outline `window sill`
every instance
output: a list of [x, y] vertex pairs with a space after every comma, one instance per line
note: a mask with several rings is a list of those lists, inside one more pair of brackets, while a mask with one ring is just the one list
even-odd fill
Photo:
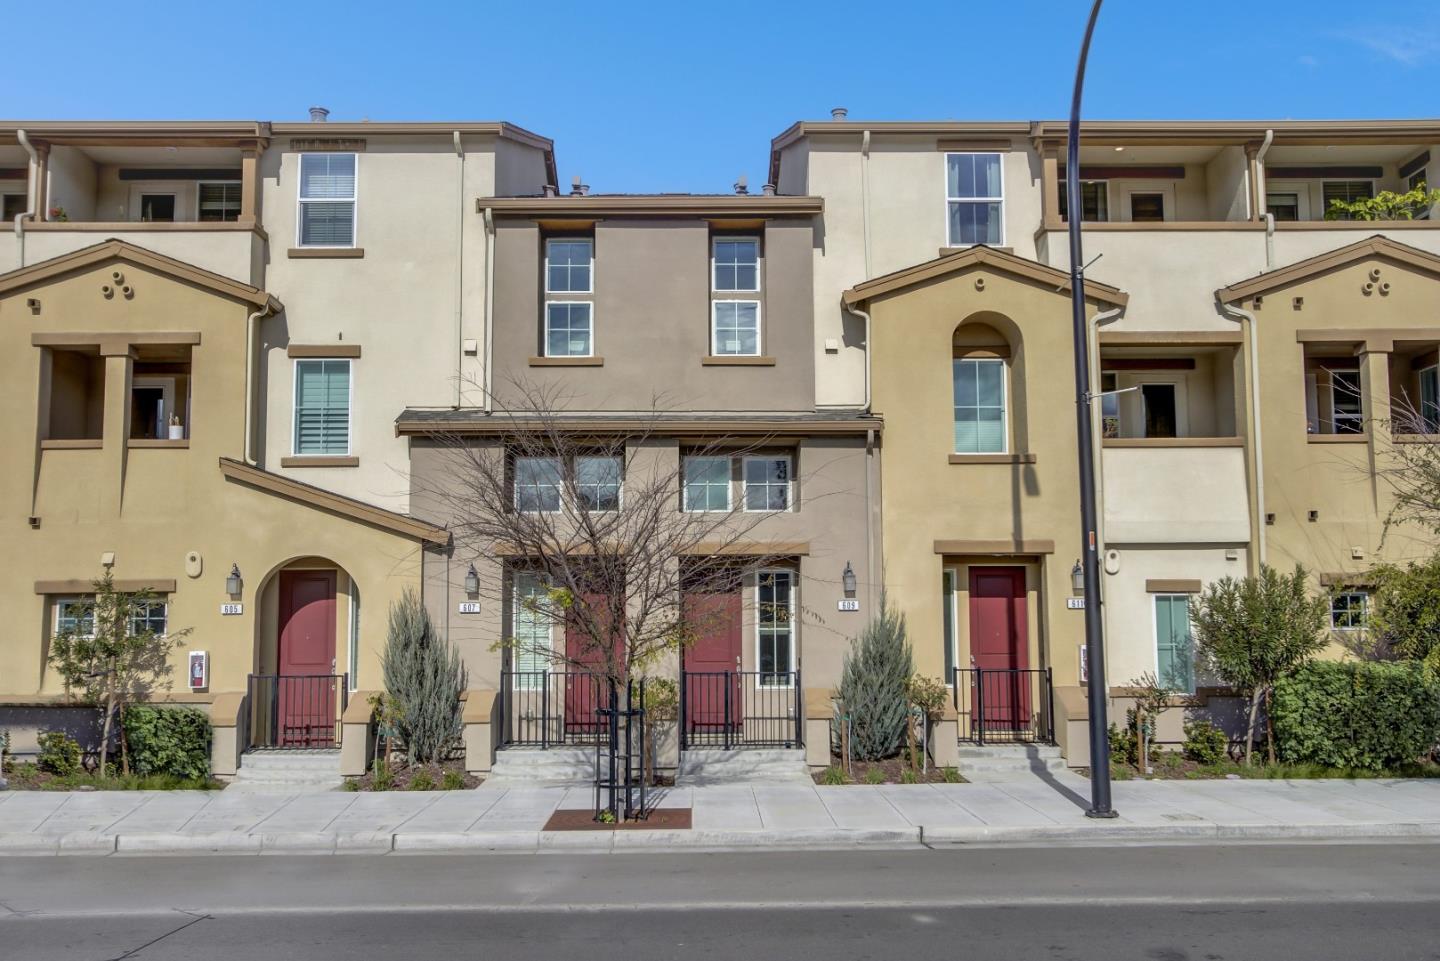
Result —
[[532, 367], [599, 367], [605, 365], [603, 356], [577, 357], [555, 357], [533, 356], [528, 359], [528, 365]]
[[101, 449], [103, 442], [100, 438], [93, 439], [47, 439], [40, 442], [41, 450], [91, 449]]
[[1033, 453], [1015, 454], [961, 454], [953, 453], [948, 456], [948, 462], [953, 465], [976, 464], [1000, 464], [1005, 465], [1034, 464], [1037, 460], [1037, 455]]
[[1367, 444], [1370, 438], [1368, 433], [1353, 434], [1349, 433], [1341, 434], [1306, 434], [1307, 443], [1314, 444]]
[[772, 356], [712, 356], [702, 357], [702, 366], [776, 366], [776, 359]]
[[311, 456], [296, 456], [282, 457], [279, 464], [283, 468], [346, 468], [359, 466], [359, 458], [354, 456], [328, 456], [315, 455]]
[[127, 448], [132, 449], [148, 449], [161, 448], [188, 449], [190, 445], [189, 438], [175, 440], [169, 439], [135, 438], [127, 440]]
[[293, 247], [288, 249], [287, 256], [291, 259], [353, 259], [362, 258], [366, 255], [364, 248], [357, 247], [343, 248], [305, 247]]
[[1104, 438], [1101, 446], [1105, 448], [1230, 448], [1243, 447], [1245, 441], [1239, 437], [1211, 437], [1151, 438]]

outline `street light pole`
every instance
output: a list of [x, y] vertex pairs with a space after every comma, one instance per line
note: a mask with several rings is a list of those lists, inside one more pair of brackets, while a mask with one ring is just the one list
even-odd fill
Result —
[[1113, 818], [1109, 764], [1107, 704], [1100, 598], [1100, 575], [1097, 536], [1097, 519], [1091, 387], [1081, 239], [1083, 208], [1080, 192], [1079, 129], [1083, 86], [1090, 43], [1103, 0], [1094, 0], [1081, 46], [1073, 92], [1067, 139], [1067, 212], [1071, 269], [1071, 287], [1081, 505], [1083, 582], [1089, 716], [1089, 740], [1091, 767], [1091, 805], [1085, 815], [1094, 818]]

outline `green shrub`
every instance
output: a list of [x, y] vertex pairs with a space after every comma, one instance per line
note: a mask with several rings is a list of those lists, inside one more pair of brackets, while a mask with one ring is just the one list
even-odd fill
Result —
[[410, 778], [407, 789], [411, 791], [431, 791], [435, 789], [435, 782], [433, 777], [427, 769], [421, 768]]
[[1128, 728], [1122, 732], [1115, 723], [1111, 722], [1108, 729], [1109, 753], [1114, 762], [1134, 765], [1138, 758], [1138, 748], [1133, 729]]
[[901, 770], [900, 781], [901, 784], [914, 784], [918, 783], [918, 776], [915, 770], [909, 766]]
[[394, 785], [394, 773], [387, 758], [377, 758], [373, 766], [372, 789], [376, 791], [390, 791]]
[[1204, 765], [1214, 765], [1226, 760], [1228, 753], [1228, 739], [1225, 733], [1214, 724], [1206, 720], [1189, 721], [1184, 724], [1185, 740], [1183, 746], [1184, 757]]
[[1304, 666], [1276, 685], [1273, 707], [1273, 721], [1281, 760], [1290, 763], [1315, 763], [1336, 768], [1380, 770], [1410, 763], [1434, 750], [1440, 735], [1440, 677], [1423, 665], [1413, 662], [1316, 662]]
[[68, 777], [80, 770], [82, 754], [78, 741], [64, 731], [46, 731], [39, 734], [37, 739], [39, 746], [38, 765], [43, 770], [61, 777]]
[[449, 769], [443, 773], [441, 782], [440, 789], [447, 791], [462, 790], [465, 786], [463, 774], [459, 770]]
[[941, 771], [942, 778], [945, 783], [963, 783], [963, 779], [955, 766], [945, 766]]
[[913, 662], [904, 616], [891, 607], [886, 597], [882, 594], [879, 614], [851, 644], [851, 649], [845, 656], [839, 688], [840, 709], [850, 718], [850, 755], [856, 760], [876, 760], [892, 757], [900, 752], [909, 726], [908, 712]]
[[407, 588], [401, 598], [390, 607], [387, 641], [382, 660], [385, 691], [396, 704], [395, 723], [406, 750], [409, 762], [415, 764], [443, 761], [459, 741], [462, 730], [462, 705], [460, 697], [467, 685], [467, 673], [457, 649], [440, 635], [417, 593]]
[[125, 709], [122, 720], [132, 772], [139, 775], [165, 774], [184, 779], [204, 779], [210, 776], [211, 740], [211, 725], [207, 713], [195, 708], [164, 708], [147, 705], [131, 705]]
[[885, 783], [885, 772], [879, 767], [870, 767], [863, 776], [863, 783], [870, 785], [877, 785]]
[[825, 785], [829, 785], [833, 786], [846, 784], [848, 780], [844, 771], [840, 766], [830, 766], [825, 769], [821, 777], [821, 783]]

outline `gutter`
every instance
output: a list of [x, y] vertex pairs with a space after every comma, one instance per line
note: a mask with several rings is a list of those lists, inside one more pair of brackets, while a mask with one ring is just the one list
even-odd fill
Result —
[[455, 334], [456, 362], [455, 407], [460, 408], [462, 400], [463, 366], [464, 253], [465, 211], [464, 200], [465, 162], [460, 129], [452, 131], [454, 148], [458, 159], [457, 194], [457, 256], [455, 302]]
[[[1257, 213], [1266, 207], [1266, 176], [1264, 163], [1265, 157], [1273, 142], [1275, 130], [1267, 129], [1261, 145], [1256, 154], [1256, 191]], [[1274, 216], [1267, 211], [1263, 214], [1266, 228], [1265, 250], [1267, 271], [1274, 269]]]
[[1220, 306], [1228, 318], [1241, 324], [1247, 335], [1248, 358], [1251, 390], [1250, 405], [1251, 418], [1249, 443], [1251, 468], [1254, 473], [1255, 503], [1251, 518], [1252, 530], [1253, 557], [1250, 565], [1253, 572], [1258, 572], [1259, 566], [1265, 564], [1267, 559], [1264, 531], [1264, 484], [1260, 413], [1260, 389], [1258, 355], [1258, 344], [1253, 313], [1221, 301]]
[[29, 157], [27, 172], [27, 210], [16, 215], [13, 222], [14, 231], [19, 247], [19, 267], [25, 267], [25, 248], [24, 221], [36, 218], [35, 201], [38, 190], [37, 181], [39, 159], [38, 153], [30, 142], [25, 129], [16, 129], [17, 142], [26, 150]]
[[485, 309], [484, 313], [485, 341], [482, 376], [483, 380], [483, 409], [487, 415], [493, 412], [493, 386], [492, 369], [493, 347], [493, 308], [495, 225], [492, 207], [486, 207], [483, 212], [483, 219], [486, 236], [485, 271]]

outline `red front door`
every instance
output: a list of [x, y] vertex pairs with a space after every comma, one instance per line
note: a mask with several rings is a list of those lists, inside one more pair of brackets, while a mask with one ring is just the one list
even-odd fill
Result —
[[988, 730], [1022, 730], [1030, 720], [1030, 689], [1027, 675], [1022, 673], [1028, 666], [1028, 636], [1026, 616], [1025, 570], [1020, 567], [971, 567], [970, 572], [970, 641], [972, 665], [978, 672], [971, 700], [979, 712], [981, 721]]
[[738, 732], [742, 721], [741, 698], [742, 592], [737, 585], [726, 590], [688, 591], [683, 596], [684, 617], [695, 635], [693, 642], [683, 653], [683, 663], [686, 676], [685, 706], [688, 732], [722, 732], [727, 728]]
[[[581, 624], [578, 616], [567, 617], [565, 628], [566, 657], [568, 662], [565, 677], [565, 714], [563, 722], [567, 733], [597, 733], [606, 725], [595, 711], [609, 702], [607, 673], [611, 666], [604, 650]], [[584, 594], [581, 598], [602, 634], [612, 615], [608, 608], [609, 598], [600, 594]], [[624, 645], [623, 637], [615, 637], [614, 668], [623, 672]]]
[[336, 684], [329, 676], [334, 674], [336, 607], [336, 573], [332, 571], [282, 571], [279, 576], [279, 623], [276, 699], [276, 742], [282, 746], [329, 746], [334, 743]]

